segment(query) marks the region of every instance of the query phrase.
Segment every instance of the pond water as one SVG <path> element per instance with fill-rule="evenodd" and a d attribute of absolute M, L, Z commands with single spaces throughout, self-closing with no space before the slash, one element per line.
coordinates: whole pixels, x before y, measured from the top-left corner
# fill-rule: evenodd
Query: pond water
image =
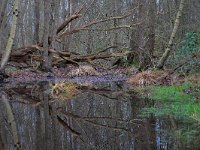
<path fill-rule="evenodd" d="M 169 117 L 156 117 L 152 115 L 145 116 L 141 114 L 145 107 L 154 105 L 154 102 L 143 98 L 139 98 L 135 92 L 129 90 L 126 84 L 122 81 L 107 81 L 96 82 L 92 83 L 95 89 L 83 89 L 71 98 L 59 100 L 50 96 L 49 89 L 52 81 L 8 84 L 1 85 L 0 118 L 0 149 L 10 150 L 19 148 L 25 150 L 42 150 L 46 149 L 51 150 L 91 150 L 95 149 L 100 150 L 179 150 L 189 149 L 194 150 L 200 148 L 200 129 L 195 125 L 190 122 L 185 122 Z"/>

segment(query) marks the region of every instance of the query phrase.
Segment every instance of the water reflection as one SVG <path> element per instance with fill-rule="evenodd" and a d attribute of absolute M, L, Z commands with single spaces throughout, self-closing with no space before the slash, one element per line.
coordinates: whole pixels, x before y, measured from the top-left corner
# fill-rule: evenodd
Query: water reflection
<path fill-rule="evenodd" d="M 70 100 L 63 100 L 53 99 L 49 92 L 50 84 L 46 82 L 11 85 L 4 85 L 1 89 L 0 122 L 0 149 L 15 149 L 42 150 L 46 149 L 51 150 L 60 150 L 64 149 L 85 150 L 95 149 L 102 150 L 108 149 L 109 150 L 138 150 L 185 149 L 184 145 L 180 141 L 179 139 L 174 138 L 174 135 L 170 135 L 161 131 L 166 128 L 175 130 L 177 128 L 178 122 L 169 122 L 169 119 L 157 119 L 151 115 L 149 118 L 140 118 L 139 115 L 141 109 L 147 105 L 152 105 L 152 103 L 144 99 L 142 100 L 137 98 L 136 93 L 128 91 L 126 86 L 122 83 L 112 83 L 114 82 L 99 83 L 95 84 L 95 88 L 81 88 L 79 93 Z M 15 119 L 9 118 L 9 114 L 13 115 Z M 5 104 L 5 101 L 9 101 L 9 103 Z M 17 132 L 14 131 L 15 128 Z"/>

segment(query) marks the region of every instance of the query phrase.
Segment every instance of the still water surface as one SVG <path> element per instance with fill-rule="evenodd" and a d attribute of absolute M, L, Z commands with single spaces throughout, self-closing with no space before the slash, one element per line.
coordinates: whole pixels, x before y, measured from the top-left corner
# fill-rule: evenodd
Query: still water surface
<path fill-rule="evenodd" d="M 200 149 L 200 145 L 198 141 L 199 137 L 200 129 L 196 128 L 194 130 L 196 137 L 186 138 L 183 136 L 190 136 L 189 133 L 179 137 L 183 126 L 186 128 L 191 128 L 191 124 L 180 120 L 176 120 L 171 117 L 157 118 L 152 115 L 145 117 L 141 117 L 141 114 L 144 108 L 154 104 L 154 102 L 144 99 L 139 98 L 135 92 L 130 92 L 126 85 L 123 81 L 105 82 L 94 82 L 96 89 L 83 90 L 70 99 L 63 100 L 59 100 L 51 97 L 49 92 L 50 84 L 47 80 L 46 82 L 34 82 L 24 84 L 20 83 L 13 85 L 11 84 L 1 85 L 0 118 L 0 149 L 12 150 L 18 148 L 25 150 L 91 150 L 95 149 L 100 150 L 169 150 Z M 14 118 L 12 120 L 12 113 Z M 11 115 L 9 112 L 11 109 Z"/>

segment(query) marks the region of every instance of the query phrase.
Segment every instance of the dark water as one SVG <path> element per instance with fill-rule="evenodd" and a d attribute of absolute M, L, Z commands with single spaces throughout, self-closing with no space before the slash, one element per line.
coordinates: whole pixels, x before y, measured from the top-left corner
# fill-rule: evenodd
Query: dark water
<path fill-rule="evenodd" d="M 10 84 L 2 85 L 1 88 L 0 115 L 0 150 L 6 149 L 10 150 L 19 148 L 25 150 L 91 150 L 95 149 L 100 150 L 171 150 L 198 149 L 199 142 L 192 139 L 192 141 L 184 140 L 178 136 L 180 130 L 182 129 L 179 121 L 172 118 L 157 118 L 153 116 L 145 117 L 141 117 L 141 110 L 147 106 L 153 105 L 153 102 L 148 100 L 139 98 L 135 92 L 130 92 L 123 81 L 110 81 L 94 82 L 96 89 L 85 90 L 83 89 L 71 99 L 63 100 L 59 100 L 51 97 L 49 91 L 50 86 L 48 81 L 44 82 L 35 82 L 23 84 L 18 82 L 16 85 Z M 9 103 L 6 104 L 5 100 L 9 100 Z M 11 115 L 8 115 L 10 110 L 12 111 Z M 14 119 L 12 119 L 12 113 L 14 117 Z M 190 124 L 185 123 L 189 126 Z"/>

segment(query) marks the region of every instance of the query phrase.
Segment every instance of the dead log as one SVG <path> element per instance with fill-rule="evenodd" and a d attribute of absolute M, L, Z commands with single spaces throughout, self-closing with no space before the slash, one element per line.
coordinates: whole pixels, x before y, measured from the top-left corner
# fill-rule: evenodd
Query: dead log
<path fill-rule="evenodd" d="M 77 66 L 80 65 L 77 63 L 81 62 L 85 62 L 90 63 L 95 60 L 100 59 L 108 59 L 114 57 L 120 57 L 125 56 L 131 53 L 130 51 L 120 52 L 109 52 L 107 51 L 111 48 L 116 48 L 116 46 L 111 46 L 104 49 L 94 54 L 85 55 L 81 55 L 78 53 L 68 52 L 64 52 L 60 50 L 53 49 L 49 49 L 42 47 L 38 45 L 29 45 L 31 46 L 24 47 L 14 50 L 12 54 L 11 53 L 10 61 L 14 61 L 14 62 L 30 64 L 33 60 L 34 61 L 42 62 L 43 60 L 42 56 L 40 54 L 41 52 L 48 51 L 48 52 L 53 54 L 53 63 L 54 65 L 61 64 L 69 64 L 67 63 L 73 64 Z"/>

